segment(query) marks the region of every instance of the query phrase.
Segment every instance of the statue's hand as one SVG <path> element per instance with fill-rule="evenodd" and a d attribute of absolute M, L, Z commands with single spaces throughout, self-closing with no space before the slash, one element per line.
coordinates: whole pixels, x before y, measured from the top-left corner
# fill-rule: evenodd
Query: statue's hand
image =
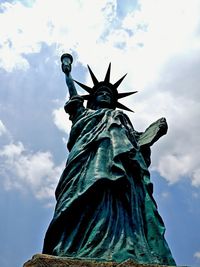
<path fill-rule="evenodd" d="M 60 66 L 62 67 L 62 71 L 68 76 L 69 76 L 69 74 L 71 71 L 71 64 L 67 65 L 63 64 Z"/>

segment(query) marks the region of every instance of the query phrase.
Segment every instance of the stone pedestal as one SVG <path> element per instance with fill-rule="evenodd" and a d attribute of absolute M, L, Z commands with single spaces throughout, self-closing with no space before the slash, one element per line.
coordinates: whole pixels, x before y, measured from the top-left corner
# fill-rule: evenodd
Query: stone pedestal
<path fill-rule="evenodd" d="M 44 254 L 35 254 L 32 259 L 24 263 L 23 267 L 74 267 L 161 267 L 161 265 L 147 264 L 140 264 L 136 263 L 131 260 L 126 261 L 122 263 L 110 262 L 100 262 L 89 260 L 81 260 L 62 257 L 53 256 Z M 163 265 L 162 265 L 162 267 L 168 267 Z"/>

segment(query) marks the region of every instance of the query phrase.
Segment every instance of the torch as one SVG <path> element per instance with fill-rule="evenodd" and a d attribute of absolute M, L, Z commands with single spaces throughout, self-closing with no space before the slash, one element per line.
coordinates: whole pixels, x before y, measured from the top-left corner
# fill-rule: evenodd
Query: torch
<path fill-rule="evenodd" d="M 65 74 L 66 83 L 68 87 L 69 91 L 70 98 L 71 97 L 77 95 L 77 91 L 74 84 L 71 74 L 71 73 L 73 58 L 71 54 L 66 53 L 61 56 L 61 61 L 62 65 L 61 66 L 62 70 Z"/>

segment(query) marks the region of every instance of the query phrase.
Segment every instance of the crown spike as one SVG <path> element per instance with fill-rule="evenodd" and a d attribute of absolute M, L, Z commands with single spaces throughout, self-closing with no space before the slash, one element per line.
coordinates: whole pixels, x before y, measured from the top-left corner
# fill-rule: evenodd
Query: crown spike
<path fill-rule="evenodd" d="M 118 99 L 120 99 L 128 96 L 134 94 L 138 92 L 139 91 L 135 91 L 131 92 L 119 93 L 118 94 Z"/>
<path fill-rule="evenodd" d="M 72 80 L 75 82 L 86 91 L 90 94 L 91 92 L 92 94 L 92 88 L 89 87 L 84 84 L 81 83 L 75 80 Z"/>
<path fill-rule="evenodd" d="M 121 83 L 127 74 L 127 73 L 121 78 L 113 85 L 116 90 Z"/>
<path fill-rule="evenodd" d="M 106 75 L 105 76 L 104 82 L 109 83 L 110 81 L 110 75 L 111 67 L 111 63 L 109 63 L 109 64 Z"/>
<path fill-rule="evenodd" d="M 94 85 L 97 85 L 99 83 L 97 79 L 89 66 L 90 65 L 87 65 L 92 79 Z"/>
<path fill-rule="evenodd" d="M 133 111 L 124 105 L 118 102 L 117 101 L 116 107 L 118 108 L 132 112 L 135 112 Z"/>

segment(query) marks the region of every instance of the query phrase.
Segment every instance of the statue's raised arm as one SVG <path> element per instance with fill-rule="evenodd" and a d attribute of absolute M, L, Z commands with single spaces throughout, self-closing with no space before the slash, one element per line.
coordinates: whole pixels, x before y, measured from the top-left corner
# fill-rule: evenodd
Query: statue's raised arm
<path fill-rule="evenodd" d="M 84 99 L 79 95 L 78 95 L 73 79 L 71 75 L 72 66 L 73 58 L 71 54 L 66 53 L 62 55 L 61 58 L 62 66 L 61 64 L 62 70 L 65 74 L 65 78 L 66 82 L 69 92 L 69 96 L 70 98 L 66 103 L 64 107 L 66 114 L 67 112 L 70 116 L 70 120 L 74 121 L 83 111 L 84 107 L 83 106 Z"/>

